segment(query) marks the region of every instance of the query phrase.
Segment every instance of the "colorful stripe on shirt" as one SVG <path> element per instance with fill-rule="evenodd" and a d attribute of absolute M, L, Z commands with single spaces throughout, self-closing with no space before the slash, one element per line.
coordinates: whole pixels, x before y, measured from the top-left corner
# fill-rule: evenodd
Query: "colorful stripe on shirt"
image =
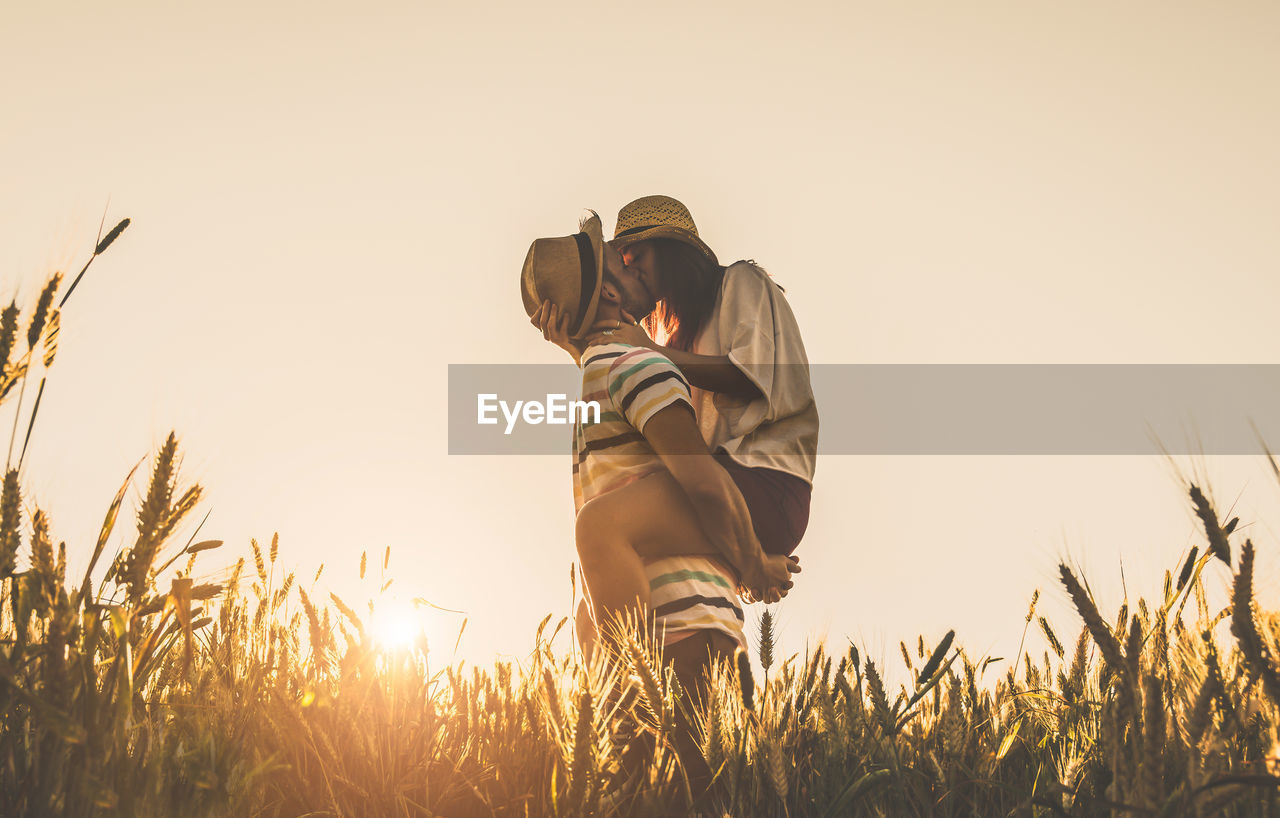
<path fill-rule="evenodd" d="M 727 564 L 718 558 L 710 556 L 677 556 L 645 560 L 645 571 L 650 583 L 651 606 L 663 630 L 665 643 L 669 644 L 700 630 L 716 630 L 730 637 L 746 650 L 747 645 L 743 626 L 744 614 L 737 596 L 734 574 Z"/>

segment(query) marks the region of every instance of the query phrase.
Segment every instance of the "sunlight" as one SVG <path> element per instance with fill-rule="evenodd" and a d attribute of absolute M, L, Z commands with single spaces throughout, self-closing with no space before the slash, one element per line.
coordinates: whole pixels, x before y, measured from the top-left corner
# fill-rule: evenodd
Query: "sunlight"
<path fill-rule="evenodd" d="M 407 649 L 424 632 L 424 624 L 421 613 L 408 603 L 398 600 L 382 600 L 378 604 L 371 621 L 372 632 L 376 641 L 384 647 L 391 649 Z"/>

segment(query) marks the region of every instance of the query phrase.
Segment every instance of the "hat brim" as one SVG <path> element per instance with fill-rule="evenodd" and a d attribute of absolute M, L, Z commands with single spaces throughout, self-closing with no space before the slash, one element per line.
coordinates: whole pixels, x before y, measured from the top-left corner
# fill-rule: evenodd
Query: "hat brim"
<path fill-rule="evenodd" d="M 697 235 L 678 227 L 663 225 L 657 225 L 620 236 L 616 236 L 610 243 L 620 249 L 634 243 L 655 238 L 668 238 L 680 241 L 697 248 L 715 264 L 720 264 L 715 254 Z"/>
<path fill-rule="evenodd" d="M 570 338 L 579 339 L 593 326 L 598 311 L 604 271 L 603 266 L 604 245 L 602 224 L 598 215 L 592 211 L 590 216 L 582 222 L 580 232 L 586 233 L 589 239 L 593 250 L 596 274 L 593 292 L 576 329 L 570 333 Z"/>

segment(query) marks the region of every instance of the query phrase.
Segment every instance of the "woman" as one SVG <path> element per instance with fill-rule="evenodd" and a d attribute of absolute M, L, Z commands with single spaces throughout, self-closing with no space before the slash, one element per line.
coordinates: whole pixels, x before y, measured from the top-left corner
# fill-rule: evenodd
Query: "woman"
<path fill-rule="evenodd" d="M 756 263 L 742 260 L 724 268 L 700 237 L 687 207 L 669 196 L 647 196 L 625 205 L 619 212 L 612 245 L 622 253 L 626 289 L 634 294 L 624 319 L 641 318 L 660 344 L 641 328 L 618 319 L 595 324 L 593 338 L 651 348 L 665 354 L 688 379 L 701 434 L 745 497 L 755 532 L 766 554 L 792 555 L 807 528 L 817 446 L 818 418 L 809 377 L 808 362 L 797 323 L 781 289 Z M 545 336 L 577 356 L 581 349 L 567 334 L 567 318 L 543 309 L 532 317 Z"/>

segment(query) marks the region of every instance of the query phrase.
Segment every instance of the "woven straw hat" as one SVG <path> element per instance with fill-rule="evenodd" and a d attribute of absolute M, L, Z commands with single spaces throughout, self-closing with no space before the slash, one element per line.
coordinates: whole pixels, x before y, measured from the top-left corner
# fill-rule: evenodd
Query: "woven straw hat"
<path fill-rule="evenodd" d="M 604 243 L 600 217 L 593 211 L 587 211 L 591 214 L 580 221 L 580 232 L 564 237 L 535 239 L 528 251 L 521 274 L 521 295 L 527 315 L 532 316 L 545 300 L 550 300 L 564 313 L 570 316 L 569 330 L 571 337 L 579 337 L 592 326 L 597 311 L 602 280 Z"/>
<path fill-rule="evenodd" d="M 715 254 L 699 237 L 696 226 L 688 209 L 679 201 L 669 196 L 653 195 L 637 199 L 623 206 L 619 211 L 615 228 L 614 245 L 620 248 L 632 243 L 653 238 L 672 238 L 698 248 L 714 263 L 718 264 Z"/>

